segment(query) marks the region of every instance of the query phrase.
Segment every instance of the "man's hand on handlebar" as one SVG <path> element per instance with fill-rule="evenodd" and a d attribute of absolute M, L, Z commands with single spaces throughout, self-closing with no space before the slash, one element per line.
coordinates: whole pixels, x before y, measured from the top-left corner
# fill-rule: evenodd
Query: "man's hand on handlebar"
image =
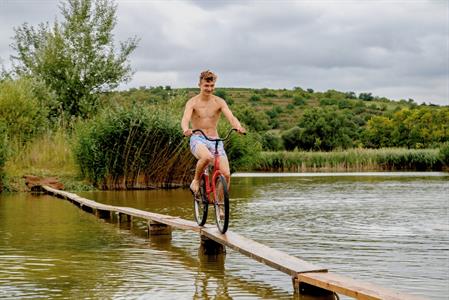
<path fill-rule="evenodd" d="M 246 134 L 246 129 L 244 127 L 240 126 L 240 127 L 235 128 L 239 134 Z"/>
<path fill-rule="evenodd" d="M 188 129 L 183 132 L 184 136 L 188 137 L 192 135 L 193 133 L 191 129 Z"/>

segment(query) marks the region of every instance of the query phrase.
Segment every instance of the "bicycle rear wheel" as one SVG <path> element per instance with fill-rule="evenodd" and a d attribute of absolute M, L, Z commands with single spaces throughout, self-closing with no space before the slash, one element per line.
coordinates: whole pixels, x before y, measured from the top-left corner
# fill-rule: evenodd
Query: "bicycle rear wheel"
<path fill-rule="evenodd" d="M 216 191 L 214 197 L 215 197 L 214 201 L 215 215 L 216 223 L 218 228 L 221 233 L 225 233 L 227 231 L 229 223 L 229 196 L 227 187 L 227 183 L 223 175 L 219 175 L 216 179 L 215 186 Z"/>
<path fill-rule="evenodd" d="M 195 219 L 199 226 L 203 226 L 206 222 L 208 213 L 208 200 L 206 190 L 206 183 L 203 176 L 202 175 L 200 182 L 199 196 L 194 197 L 194 215 Z"/>

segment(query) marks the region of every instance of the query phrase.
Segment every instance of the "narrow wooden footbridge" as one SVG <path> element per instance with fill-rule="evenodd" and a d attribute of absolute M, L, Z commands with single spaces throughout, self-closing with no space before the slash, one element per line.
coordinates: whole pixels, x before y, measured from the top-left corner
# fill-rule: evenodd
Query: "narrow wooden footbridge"
<path fill-rule="evenodd" d="M 199 232 L 205 253 L 221 253 L 228 247 L 264 264 L 289 275 L 292 279 L 295 292 L 301 294 L 311 294 L 321 297 L 318 299 L 334 299 L 335 294 L 345 295 L 353 298 L 370 300 L 379 299 L 389 299 L 394 300 L 403 299 L 412 300 L 421 298 L 401 293 L 333 273 L 327 269 L 307 262 L 303 260 L 244 237 L 232 231 L 222 234 L 213 225 L 199 226 L 195 222 L 176 217 L 125 207 L 106 205 L 84 198 L 72 193 L 55 189 L 44 185 L 41 189 L 48 194 L 70 201 L 85 211 L 92 213 L 101 218 L 117 219 L 118 222 L 132 222 L 132 218 L 139 218 L 147 221 L 148 227 L 148 233 L 152 235 L 171 234 L 172 228 Z"/>

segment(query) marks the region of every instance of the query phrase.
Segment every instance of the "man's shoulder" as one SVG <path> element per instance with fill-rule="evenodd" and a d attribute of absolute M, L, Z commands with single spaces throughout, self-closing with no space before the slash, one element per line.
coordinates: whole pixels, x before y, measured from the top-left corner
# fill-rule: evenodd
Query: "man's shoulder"
<path fill-rule="evenodd" d="M 226 101 L 222 98 L 218 96 L 214 95 L 214 100 L 221 105 L 226 103 Z"/>
<path fill-rule="evenodd" d="M 185 103 L 192 105 L 195 104 L 196 100 L 197 102 L 198 96 L 199 95 L 196 95 L 192 97 Z"/>

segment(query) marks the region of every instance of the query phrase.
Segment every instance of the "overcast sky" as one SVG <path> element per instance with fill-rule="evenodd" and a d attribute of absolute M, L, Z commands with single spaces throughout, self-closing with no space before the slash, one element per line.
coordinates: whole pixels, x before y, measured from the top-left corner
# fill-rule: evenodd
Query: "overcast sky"
<path fill-rule="evenodd" d="M 197 86 L 197 78 L 201 70 L 210 69 L 219 75 L 217 86 L 231 87 L 274 88 L 292 88 L 297 86 L 322 91 L 333 89 L 341 91 L 367 92 L 397 100 L 411 98 L 421 102 L 449 105 L 449 0 L 434 0 L 372 1 L 368 0 L 346 1 L 294 1 L 271 0 L 245 1 L 188 0 L 183 1 L 123 0 L 118 2 L 118 23 L 115 31 L 116 41 L 122 41 L 135 35 L 141 39 L 138 48 L 129 59 L 135 72 L 132 81 L 122 87 L 156 86 L 189 87 Z M 45 21 L 52 22 L 59 13 L 58 0 L 0 0 L 0 57 L 7 67 L 12 51 L 9 46 L 14 28 L 25 22 L 36 24 Z"/>

